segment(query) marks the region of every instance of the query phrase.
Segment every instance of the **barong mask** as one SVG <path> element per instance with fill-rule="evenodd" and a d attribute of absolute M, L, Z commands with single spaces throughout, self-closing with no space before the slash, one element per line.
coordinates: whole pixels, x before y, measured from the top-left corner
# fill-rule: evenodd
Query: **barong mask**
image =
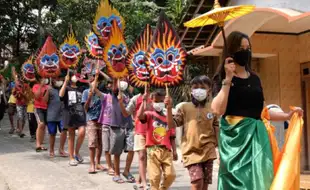
<path fill-rule="evenodd" d="M 185 63 L 186 51 L 181 47 L 181 42 L 178 35 L 167 18 L 163 12 L 160 16 L 155 33 L 149 46 L 147 54 L 147 66 L 150 73 L 151 84 L 152 84 L 158 87 L 171 86 L 178 85 L 182 78 Z"/>
<path fill-rule="evenodd" d="M 33 62 L 33 58 L 31 55 L 28 60 L 25 61 L 25 64 L 24 62 L 21 68 L 22 74 L 22 75 L 25 80 L 29 82 L 34 82 L 36 80 L 35 75 L 35 68 L 32 62 Z"/>
<path fill-rule="evenodd" d="M 95 58 L 102 58 L 103 50 L 103 49 L 99 44 L 99 40 L 97 36 L 92 32 L 91 32 L 86 36 L 85 37 L 85 44 L 87 48 L 90 55 Z"/>
<path fill-rule="evenodd" d="M 101 0 L 100 4 L 98 7 L 93 26 L 93 30 L 98 37 L 99 39 L 99 43 L 101 46 L 105 46 L 112 32 L 113 22 L 113 21 L 117 21 L 116 22 L 121 31 L 124 31 L 125 23 L 124 19 L 121 16 L 117 9 L 111 7 L 109 0 Z"/>
<path fill-rule="evenodd" d="M 103 57 L 108 69 L 108 74 L 113 78 L 123 78 L 127 76 L 128 72 L 127 68 L 126 67 L 126 63 L 127 47 L 124 39 L 123 34 L 117 25 L 116 21 L 113 21 L 112 33 L 105 47 Z"/>
<path fill-rule="evenodd" d="M 129 79 L 131 84 L 136 87 L 143 87 L 147 84 L 148 84 L 149 77 L 149 73 L 147 69 L 146 64 L 145 62 L 146 58 L 145 56 L 152 37 L 152 30 L 150 25 L 147 25 L 143 32 L 142 32 L 129 52 L 126 61 L 126 65 L 128 69 L 129 73 Z"/>
<path fill-rule="evenodd" d="M 71 31 L 70 35 L 69 33 L 68 35 L 64 42 L 60 47 L 60 64 L 62 68 L 66 69 L 71 68 L 75 68 L 77 65 L 79 61 L 81 55 L 81 51 L 80 46 L 74 35 L 75 34 Z"/>
<path fill-rule="evenodd" d="M 49 36 L 46 41 L 38 55 L 36 59 L 36 65 L 38 72 L 40 76 L 45 78 L 54 77 L 58 76 L 60 73 L 59 61 L 59 57 L 57 53 L 57 48 L 55 44 L 53 43 L 52 38 L 53 37 Z"/>

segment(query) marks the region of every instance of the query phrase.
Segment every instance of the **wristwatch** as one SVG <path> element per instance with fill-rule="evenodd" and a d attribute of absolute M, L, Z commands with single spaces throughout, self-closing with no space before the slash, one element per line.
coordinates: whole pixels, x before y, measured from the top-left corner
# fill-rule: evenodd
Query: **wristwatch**
<path fill-rule="evenodd" d="M 223 81 L 222 79 L 222 86 L 224 86 L 228 85 L 228 86 L 232 85 L 232 82 L 230 81 L 228 81 L 224 79 Z"/>

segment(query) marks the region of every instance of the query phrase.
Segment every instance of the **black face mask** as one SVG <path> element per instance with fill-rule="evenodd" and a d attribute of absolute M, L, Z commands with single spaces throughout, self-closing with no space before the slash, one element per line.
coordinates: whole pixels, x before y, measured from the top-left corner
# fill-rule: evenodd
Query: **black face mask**
<path fill-rule="evenodd" d="M 235 62 L 241 66 L 245 66 L 245 65 L 249 64 L 251 57 L 251 50 L 247 49 L 248 50 L 241 50 L 235 53 L 234 52 L 233 58 Z"/>

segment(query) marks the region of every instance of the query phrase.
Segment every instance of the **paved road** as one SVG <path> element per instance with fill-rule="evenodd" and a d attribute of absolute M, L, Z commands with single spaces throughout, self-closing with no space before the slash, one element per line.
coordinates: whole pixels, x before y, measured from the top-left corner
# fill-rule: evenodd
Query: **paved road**
<path fill-rule="evenodd" d="M 119 185 L 113 182 L 111 177 L 104 173 L 98 173 L 94 175 L 89 175 L 87 172 L 89 164 L 89 160 L 86 140 L 82 148 L 81 155 L 84 155 L 85 163 L 75 167 L 68 167 L 68 159 L 57 157 L 50 159 L 47 152 L 41 153 L 36 153 L 34 150 L 35 144 L 30 142 L 28 130 L 25 131 L 27 135 L 23 140 L 16 135 L 8 135 L 9 123 L 6 116 L 1 122 L 2 129 L 0 131 L 0 190 L 4 189 L 17 190 L 58 190 L 56 189 L 77 190 L 129 190 L 133 189 L 131 184 L 123 184 Z M 189 179 L 187 171 L 183 168 L 181 162 L 174 162 L 177 174 L 177 177 L 175 182 L 171 188 L 171 190 L 189 190 Z M 208 189 L 216 190 L 217 172 L 218 166 L 216 163 L 213 175 L 213 185 Z M 138 172 L 138 166 L 137 157 L 135 157 L 131 171 L 136 176 Z M 125 163 L 126 154 L 123 154 L 121 161 L 121 169 L 123 170 Z M 58 136 L 56 147 L 58 147 Z M 28 128 L 27 123 L 25 128 Z"/>

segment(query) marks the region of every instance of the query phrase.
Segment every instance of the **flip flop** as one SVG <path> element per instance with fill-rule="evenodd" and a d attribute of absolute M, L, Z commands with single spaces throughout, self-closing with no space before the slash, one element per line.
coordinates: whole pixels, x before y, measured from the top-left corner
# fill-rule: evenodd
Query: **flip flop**
<path fill-rule="evenodd" d="M 109 169 L 107 173 L 109 174 L 107 175 L 114 176 L 115 172 L 113 169 Z"/>
<path fill-rule="evenodd" d="M 43 147 L 38 147 L 35 149 L 36 151 L 37 152 L 47 151 L 47 148 Z"/>
<path fill-rule="evenodd" d="M 135 183 L 136 181 L 134 177 L 131 173 L 128 173 L 127 177 L 123 172 L 122 174 L 129 184 L 130 183 Z"/>
<path fill-rule="evenodd" d="M 116 183 L 121 184 L 122 184 L 126 182 L 119 176 L 114 176 L 112 180 Z"/>
<path fill-rule="evenodd" d="M 59 156 L 62 157 L 68 157 L 68 154 L 64 152 L 59 152 Z"/>
<path fill-rule="evenodd" d="M 96 170 L 101 171 L 107 171 L 107 168 L 103 167 L 105 166 L 100 165 L 96 165 Z"/>
<path fill-rule="evenodd" d="M 96 174 L 97 173 L 96 170 L 94 170 L 90 168 L 88 171 L 89 174 Z"/>

